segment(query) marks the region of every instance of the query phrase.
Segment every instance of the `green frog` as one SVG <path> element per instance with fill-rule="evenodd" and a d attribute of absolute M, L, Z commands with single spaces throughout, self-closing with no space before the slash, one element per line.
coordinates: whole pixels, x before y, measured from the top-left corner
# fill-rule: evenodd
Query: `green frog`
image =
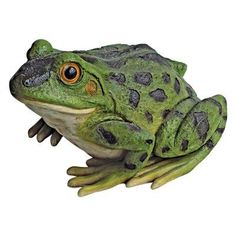
<path fill-rule="evenodd" d="M 68 174 L 73 176 L 67 184 L 71 187 L 79 187 L 78 196 L 83 196 L 124 183 L 129 187 L 151 182 L 151 188 L 155 189 L 170 181 L 187 173 L 200 163 L 210 152 L 219 140 L 225 128 L 227 115 L 225 98 L 221 95 L 216 95 L 212 97 L 200 100 L 193 89 L 183 78 L 187 68 L 186 64 L 163 57 L 152 48 L 145 44 L 132 45 L 116 44 L 90 50 L 70 51 L 55 50 L 48 41 L 40 39 L 34 42 L 27 53 L 27 62 L 23 64 L 10 81 L 10 90 L 12 95 L 42 118 L 28 131 L 29 137 L 37 136 L 39 143 L 50 136 L 53 147 L 58 144 L 62 136 L 90 155 L 91 159 L 87 160 L 86 167 L 72 167 L 67 170 Z"/>

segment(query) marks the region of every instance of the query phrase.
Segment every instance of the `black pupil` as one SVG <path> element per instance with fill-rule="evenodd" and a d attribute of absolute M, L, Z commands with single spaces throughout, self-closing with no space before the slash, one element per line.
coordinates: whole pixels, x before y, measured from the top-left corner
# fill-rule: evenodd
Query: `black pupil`
<path fill-rule="evenodd" d="M 65 77 L 70 80 L 75 78 L 77 74 L 77 70 L 72 66 L 69 66 L 64 72 Z"/>

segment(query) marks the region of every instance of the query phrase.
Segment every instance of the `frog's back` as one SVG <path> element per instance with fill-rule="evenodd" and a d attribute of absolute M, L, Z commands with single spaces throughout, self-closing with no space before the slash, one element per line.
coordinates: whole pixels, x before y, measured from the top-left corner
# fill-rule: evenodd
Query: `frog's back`
<path fill-rule="evenodd" d="M 183 63 L 177 62 L 161 56 L 156 51 L 146 44 L 130 45 L 118 44 L 90 50 L 85 52 L 81 51 L 79 53 L 84 60 L 96 65 L 100 68 L 104 68 L 104 78 L 103 85 L 113 99 L 115 103 L 116 112 L 124 118 L 135 123 L 141 127 L 155 133 L 168 112 L 176 106 L 176 104 L 190 96 L 195 96 L 195 92 L 191 88 L 182 78 L 187 66 Z"/>

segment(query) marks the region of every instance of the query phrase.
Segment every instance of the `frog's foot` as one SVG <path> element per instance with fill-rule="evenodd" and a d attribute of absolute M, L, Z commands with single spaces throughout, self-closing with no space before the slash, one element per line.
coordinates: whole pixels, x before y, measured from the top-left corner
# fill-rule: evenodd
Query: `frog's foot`
<path fill-rule="evenodd" d="M 126 184 L 127 187 L 131 187 L 139 185 L 146 183 L 152 182 L 151 188 L 154 189 L 178 177 L 188 173 L 188 172 L 192 170 L 195 165 L 196 167 L 196 161 L 193 157 L 192 159 L 186 156 L 187 157 L 174 158 L 166 160 L 166 159 L 158 162 L 154 162 L 140 170 L 134 177 L 129 180 Z"/>
<path fill-rule="evenodd" d="M 188 173 L 195 167 L 207 156 L 218 141 L 223 133 L 225 122 L 221 122 L 224 124 L 215 130 L 216 131 L 212 136 L 200 149 L 196 151 L 181 157 L 172 158 L 168 159 L 155 159 L 149 161 L 148 164 L 126 183 L 126 187 L 130 187 L 150 182 L 152 182 L 151 188 L 154 189 L 159 187 L 170 181 L 175 179 Z"/>
<path fill-rule="evenodd" d="M 95 192 L 100 191 L 111 188 L 119 184 L 124 183 L 133 176 L 135 175 L 136 171 L 132 170 L 125 170 L 123 162 L 115 162 L 95 167 L 72 167 L 67 170 L 67 173 L 70 175 L 76 176 L 68 181 L 68 186 L 73 187 L 81 187 L 78 193 L 79 196 L 84 196 Z"/>
<path fill-rule="evenodd" d="M 31 127 L 28 132 L 28 136 L 31 138 L 37 135 L 37 141 L 40 142 L 44 141 L 44 140 L 50 136 L 51 136 L 50 141 L 52 146 L 56 146 L 60 141 L 62 137 L 62 135 L 57 132 L 57 131 L 46 124 L 42 118 L 39 121 Z"/>

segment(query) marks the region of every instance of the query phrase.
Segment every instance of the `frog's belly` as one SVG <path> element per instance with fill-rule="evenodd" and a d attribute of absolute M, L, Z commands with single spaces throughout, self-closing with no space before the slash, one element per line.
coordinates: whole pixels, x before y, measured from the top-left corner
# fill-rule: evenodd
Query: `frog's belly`
<path fill-rule="evenodd" d="M 36 113 L 41 116 L 48 125 L 56 130 L 68 140 L 75 145 L 89 154 L 94 157 L 105 159 L 115 159 L 121 157 L 124 151 L 122 150 L 105 148 L 105 147 L 83 140 L 82 138 L 78 137 L 77 131 L 81 123 L 85 121 L 91 113 L 91 109 L 85 109 L 82 111 L 77 111 L 77 113 L 72 113 L 74 112 L 66 113 L 69 112 L 62 109 L 64 108 L 58 109 L 58 105 L 54 110 L 52 105 L 39 104 L 35 103 L 34 106 L 28 105 L 28 107 Z M 51 109 L 47 109 L 49 105 Z"/>

